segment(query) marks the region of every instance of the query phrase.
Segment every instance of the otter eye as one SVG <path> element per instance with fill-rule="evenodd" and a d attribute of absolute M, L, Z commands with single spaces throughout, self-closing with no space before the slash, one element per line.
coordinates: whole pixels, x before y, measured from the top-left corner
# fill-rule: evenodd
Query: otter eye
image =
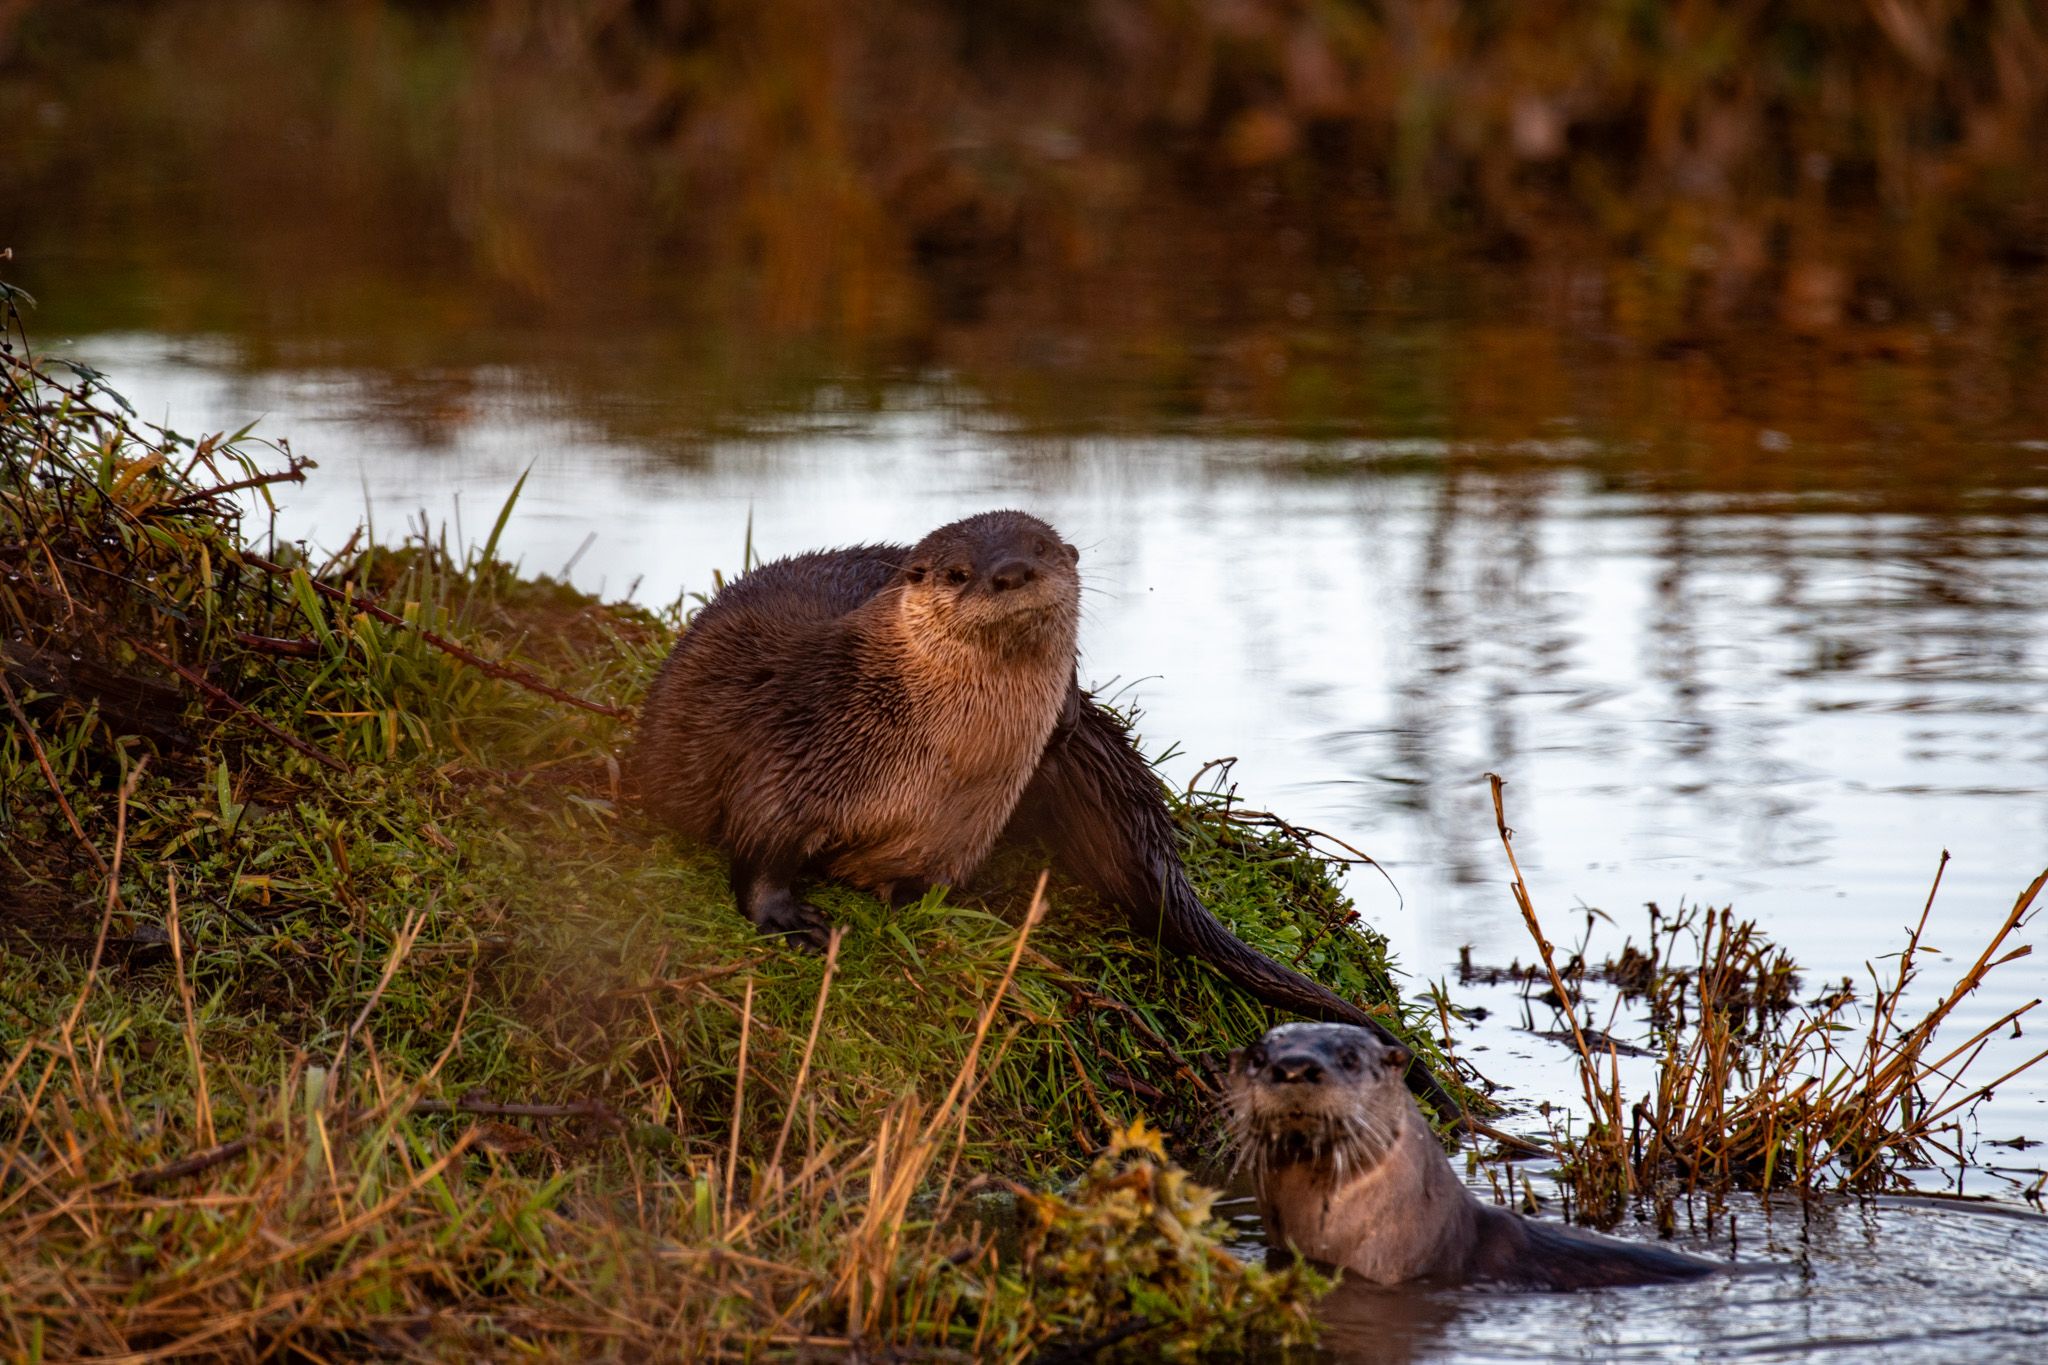
<path fill-rule="evenodd" d="M 1040 539 L 1034 542 L 1034 553 L 1041 557 L 1045 555 L 1049 552 L 1049 547 L 1046 541 Z"/>
<path fill-rule="evenodd" d="M 1355 1048 L 1346 1048 L 1340 1055 L 1340 1063 L 1346 1070 L 1355 1071 L 1359 1069 L 1362 1063 L 1361 1053 Z"/>
<path fill-rule="evenodd" d="M 915 563 L 906 568 L 905 573 L 908 580 L 913 583 L 922 583 L 929 572 L 929 566 L 922 563 Z"/>
<path fill-rule="evenodd" d="M 956 586 L 964 585 L 969 582 L 972 576 L 966 568 L 954 567 L 947 570 L 945 576 L 947 583 Z"/>

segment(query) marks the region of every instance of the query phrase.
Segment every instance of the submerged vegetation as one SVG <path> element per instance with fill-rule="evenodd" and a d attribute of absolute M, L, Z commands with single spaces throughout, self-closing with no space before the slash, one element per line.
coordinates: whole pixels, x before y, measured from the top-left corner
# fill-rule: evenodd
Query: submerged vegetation
<path fill-rule="evenodd" d="M 1162 957 L 1018 852 L 983 889 L 891 911 L 840 887 L 819 889 L 843 930 L 824 959 L 760 940 L 733 910 L 717 860 L 655 834 L 633 817 L 615 764 L 637 693 L 681 619 L 522 577 L 495 557 L 511 502 L 480 547 L 354 538 L 326 558 L 250 536 L 243 509 L 313 463 L 240 434 L 194 441 L 140 422 L 101 374 L 30 353 L 11 290 L 0 370 L 0 706 L 0 1348 L 27 1359 L 132 1351 L 444 1353 L 531 1345 L 577 1355 L 646 1343 L 690 1357 L 863 1342 L 1018 1360 L 1052 1340 L 1112 1339 L 1140 1357 L 1245 1336 L 1300 1336 L 1312 1280 L 1242 1265 L 1215 1246 L 1206 1196 L 1133 1121 L 1148 1113 L 1197 1167 L 1216 1155 L 1210 1065 L 1272 1020 L 1201 967 Z M 1401 1001 L 1382 939 L 1360 928 L 1308 837 L 1211 791 L 1178 801 L 1197 885 L 1244 936 L 1366 1002 L 1439 1066 L 1428 1005 Z M 987 1177 L 1060 1183 L 1117 1134 L 1110 1156 L 1068 1196 L 1030 1195 L 1025 1219 Z M 1177 1284 L 1172 1311 L 1133 1277 Z"/>

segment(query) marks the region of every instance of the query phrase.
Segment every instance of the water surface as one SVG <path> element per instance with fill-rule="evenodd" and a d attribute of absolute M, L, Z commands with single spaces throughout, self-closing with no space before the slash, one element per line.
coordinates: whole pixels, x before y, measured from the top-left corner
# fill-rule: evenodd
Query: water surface
<path fill-rule="evenodd" d="M 1409 1362 L 1767 1360 L 1927 1362 L 2039 1360 L 2048 1328 L 2038 1301 L 2048 1289 L 2048 1217 L 2004 1208 L 1903 1196 L 1864 1203 L 1738 1200 L 1712 1224 L 1681 1225 L 1675 1243 L 1695 1255 L 1727 1265 L 1729 1272 L 1689 1283 L 1568 1293 L 1391 1290 L 1343 1284 L 1321 1303 L 1327 1353 L 1348 1365 L 1405 1365 Z M 1260 1255 L 1257 1215 L 1248 1198 L 1224 1201 L 1219 1208 L 1242 1233 L 1242 1254 Z M 1625 1226 L 1622 1235 L 1648 1240 L 1649 1233 Z"/>

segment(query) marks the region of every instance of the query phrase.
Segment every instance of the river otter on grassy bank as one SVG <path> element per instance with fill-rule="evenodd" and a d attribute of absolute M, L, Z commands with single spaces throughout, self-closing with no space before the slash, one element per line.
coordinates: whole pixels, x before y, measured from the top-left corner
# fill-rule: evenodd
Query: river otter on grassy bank
<path fill-rule="evenodd" d="M 1126 912 L 1141 935 L 1202 960 L 1270 1006 L 1390 1034 L 1355 1005 L 1244 945 L 1206 909 L 1187 881 L 1161 787 L 1118 720 L 1081 691 L 1075 679 L 1079 553 L 1042 520 L 1005 510 L 970 517 L 933 531 L 914 547 L 871 545 L 801 555 L 760 566 L 725 587 L 690 623 L 648 693 L 633 762 L 643 800 L 663 822 L 730 855 L 733 890 L 742 912 L 764 931 L 817 940 L 823 921 L 795 892 L 800 878 L 824 873 L 901 904 L 936 884 L 963 884 L 1003 834 L 1042 841 L 1062 869 Z M 1423 1067 L 1410 1080 L 1447 1117 L 1461 1110 Z"/>
<path fill-rule="evenodd" d="M 1406 1049 L 1344 1024 L 1296 1023 L 1277 1027 L 1232 1058 L 1226 1089 L 1230 1126 L 1241 1166 L 1250 1170 L 1270 1243 L 1373 1283 L 1494 1284 L 1518 1288 L 1563 1290 L 1694 1279 L 1721 1268 L 1701 1259 L 1526 1218 L 1480 1201 L 1458 1180 L 1439 1142 L 1398 1080 L 1410 1060 Z"/>

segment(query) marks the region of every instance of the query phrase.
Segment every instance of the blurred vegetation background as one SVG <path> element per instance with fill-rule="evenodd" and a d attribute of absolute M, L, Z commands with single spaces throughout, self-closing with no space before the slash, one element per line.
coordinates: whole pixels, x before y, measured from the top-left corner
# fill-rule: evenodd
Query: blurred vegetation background
<path fill-rule="evenodd" d="M 28 262 L 64 255 L 67 235 L 193 286 L 156 291 L 153 306 L 192 321 L 250 304 L 207 292 L 221 267 L 316 331 L 337 312 L 398 308 L 459 330 L 479 307 L 582 316 L 646 304 L 895 356 L 1024 364 L 1043 350 L 1048 327 L 1080 327 L 1165 362 L 1185 332 L 1233 318 L 1281 329 L 1372 285 L 1359 269 L 1426 277 L 1448 259 L 1494 262 L 1493 288 L 1537 293 L 1549 313 L 1659 341 L 1759 321 L 1802 333 L 2009 308 L 2016 276 L 2037 297 L 2048 240 L 2048 21 L 2029 0 L 1609 0 L 1566 7 L 1469 0 L 541 0 L 187 0 L 186 4 L 18 0 L 0 6 L 0 231 Z M 1253 377 L 1273 339 L 1250 329 L 1238 358 Z M 111 306 L 130 282 L 113 272 L 97 284 Z"/>

